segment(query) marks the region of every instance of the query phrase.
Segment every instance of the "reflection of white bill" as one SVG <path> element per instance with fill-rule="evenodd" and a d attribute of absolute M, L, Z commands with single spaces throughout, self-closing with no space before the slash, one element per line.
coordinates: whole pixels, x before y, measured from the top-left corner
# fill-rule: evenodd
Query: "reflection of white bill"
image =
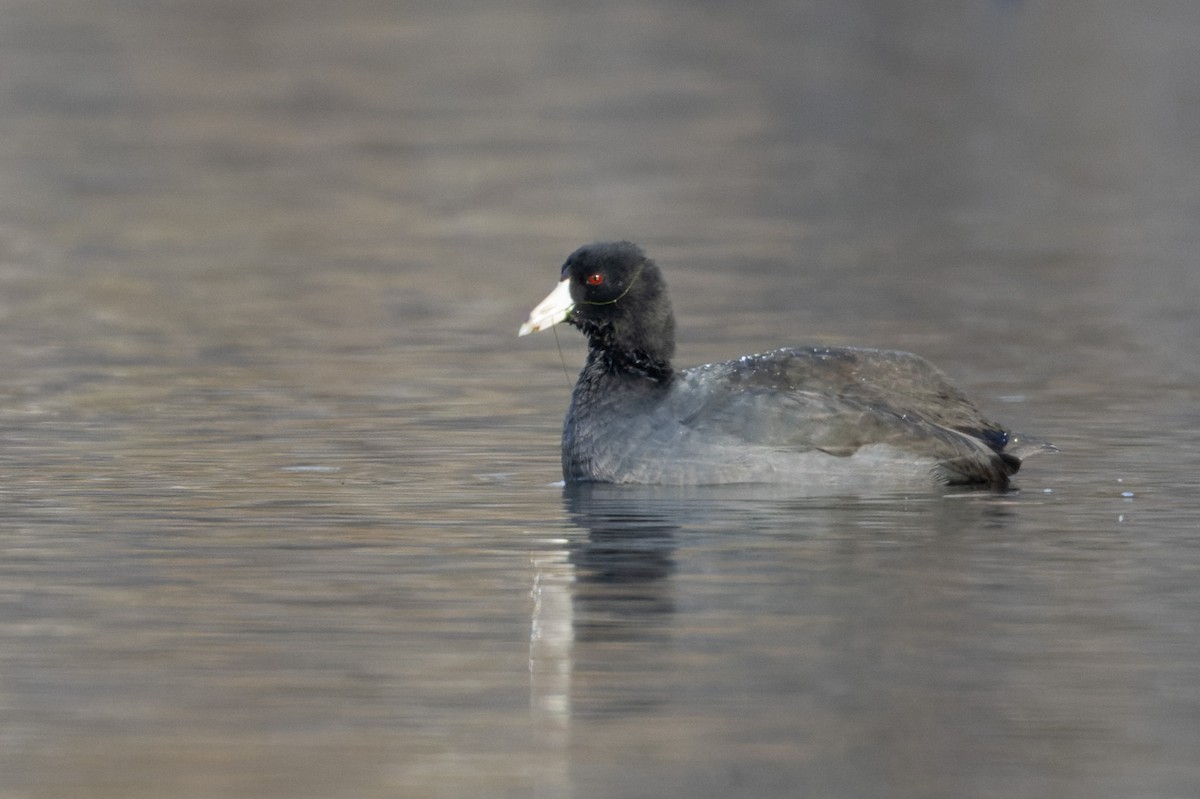
<path fill-rule="evenodd" d="M 565 538 L 540 541 L 546 548 L 531 555 L 534 574 L 531 596 L 533 601 L 529 659 L 531 712 L 538 739 L 538 749 L 550 756 L 558 755 L 561 773 L 557 773 L 550 760 L 544 764 L 547 768 L 539 782 L 537 796 L 569 796 L 569 779 L 566 754 L 568 742 L 571 705 L 570 698 L 574 625 L 571 585 L 575 582 L 575 568 L 569 561 Z"/>

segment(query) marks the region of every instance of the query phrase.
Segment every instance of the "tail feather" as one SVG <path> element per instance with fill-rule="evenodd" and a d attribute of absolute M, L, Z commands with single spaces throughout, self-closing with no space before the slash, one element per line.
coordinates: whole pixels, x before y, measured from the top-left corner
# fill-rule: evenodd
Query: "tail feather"
<path fill-rule="evenodd" d="M 1009 477 L 1017 472 L 1026 458 L 1042 452 L 1058 452 L 1057 448 L 1050 443 L 1021 434 L 988 431 L 988 436 L 977 433 L 973 436 L 980 445 L 980 451 L 965 456 L 943 460 L 938 464 L 937 473 L 939 479 L 949 485 L 988 485 L 997 490 L 1007 489 L 1009 482 Z"/>
<path fill-rule="evenodd" d="M 1060 451 L 1057 447 L 1046 441 L 1019 433 L 1010 433 L 1007 446 L 1003 449 L 1005 453 L 1013 456 L 1022 462 L 1029 457 L 1041 453 L 1054 453 Z"/>

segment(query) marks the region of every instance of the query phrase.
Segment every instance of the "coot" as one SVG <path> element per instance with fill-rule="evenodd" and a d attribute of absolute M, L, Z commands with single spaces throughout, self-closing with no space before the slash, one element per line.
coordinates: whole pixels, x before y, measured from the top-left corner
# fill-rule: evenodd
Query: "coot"
<path fill-rule="evenodd" d="M 563 427 L 562 460 L 564 480 L 654 484 L 785 483 L 833 488 L 894 487 L 941 484 L 986 486 L 1003 490 L 1028 454 L 1051 446 L 1016 436 L 983 416 L 967 396 L 926 360 L 907 352 L 839 347 L 787 348 L 677 371 L 673 368 L 674 318 L 661 271 L 636 244 L 622 241 L 588 244 L 570 255 L 561 269 L 561 283 L 531 313 L 518 335 L 539 331 L 565 320 L 582 331 L 588 339 L 588 356 L 574 389 Z"/>

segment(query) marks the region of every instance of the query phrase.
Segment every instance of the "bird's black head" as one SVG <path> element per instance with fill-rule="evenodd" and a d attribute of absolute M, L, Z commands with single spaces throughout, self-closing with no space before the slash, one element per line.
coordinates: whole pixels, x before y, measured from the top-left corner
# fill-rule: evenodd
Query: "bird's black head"
<path fill-rule="evenodd" d="M 569 283 L 573 307 L 566 320 L 587 334 L 592 357 L 601 356 L 618 368 L 632 367 L 640 371 L 670 374 L 670 360 L 674 352 L 674 319 L 665 283 L 657 266 L 637 245 L 623 241 L 595 243 L 583 246 L 570 255 L 562 267 L 562 280 Z"/>

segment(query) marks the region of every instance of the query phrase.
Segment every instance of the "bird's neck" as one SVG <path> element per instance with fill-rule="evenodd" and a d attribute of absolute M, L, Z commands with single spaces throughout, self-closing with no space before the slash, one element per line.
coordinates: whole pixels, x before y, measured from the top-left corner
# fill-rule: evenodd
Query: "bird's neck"
<path fill-rule="evenodd" d="M 588 339 L 588 354 L 586 370 L 595 375 L 619 375 L 645 379 L 664 386 L 670 383 L 673 376 L 671 361 L 674 347 L 673 338 L 673 319 L 668 312 L 657 322 L 660 326 L 653 335 L 645 335 L 645 330 L 627 325 L 599 325 L 586 321 L 576 323 Z"/>
<path fill-rule="evenodd" d="M 665 386 L 670 383 L 674 372 L 669 359 L 662 354 L 622 345 L 613 337 L 611 328 L 593 328 L 584 330 L 589 343 L 587 360 L 584 371 L 595 377 L 608 376 L 620 376 L 642 379 Z"/>
<path fill-rule="evenodd" d="M 585 371 L 601 374 L 639 378 L 663 385 L 669 384 L 673 376 L 673 370 L 669 361 L 656 359 L 644 352 L 615 350 L 592 346 L 589 350 Z"/>

